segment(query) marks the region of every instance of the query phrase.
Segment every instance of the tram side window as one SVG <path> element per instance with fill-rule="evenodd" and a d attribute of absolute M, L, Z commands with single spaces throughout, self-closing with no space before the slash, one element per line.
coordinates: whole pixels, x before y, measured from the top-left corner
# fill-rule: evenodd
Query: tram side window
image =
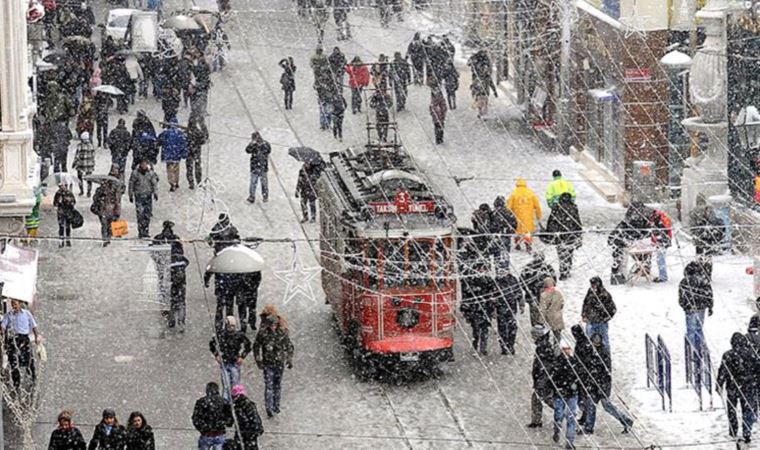
<path fill-rule="evenodd" d="M 383 254 L 384 258 L 383 270 L 385 287 L 390 288 L 427 286 L 431 278 L 431 251 L 430 242 L 421 240 L 391 240 L 386 241 Z"/>
<path fill-rule="evenodd" d="M 427 286 L 431 279 L 431 245 L 429 241 L 415 240 L 407 240 L 408 252 L 408 273 L 407 275 L 408 285 L 418 287 Z"/>
<path fill-rule="evenodd" d="M 435 246 L 435 279 L 437 284 L 441 285 L 447 282 L 451 272 L 451 258 L 450 239 L 443 240 L 441 239 L 436 239 Z"/>
<path fill-rule="evenodd" d="M 405 275 L 404 271 L 405 267 L 404 241 L 400 240 L 387 240 L 383 249 L 383 273 L 384 277 L 383 281 L 386 288 L 396 288 L 404 286 L 405 279 Z"/>
<path fill-rule="evenodd" d="M 368 289 L 373 290 L 378 290 L 378 277 L 380 254 L 380 243 L 373 241 L 369 241 L 367 248 L 367 255 L 365 267 L 368 277 Z"/>

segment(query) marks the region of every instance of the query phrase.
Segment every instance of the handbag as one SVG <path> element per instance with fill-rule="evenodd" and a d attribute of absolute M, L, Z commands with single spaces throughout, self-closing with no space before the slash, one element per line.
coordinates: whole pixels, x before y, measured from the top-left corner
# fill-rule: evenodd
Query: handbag
<path fill-rule="evenodd" d="M 73 229 L 77 229 L 83 226 L 84 222 L 83 216 L 77 210 L 72 208 L 68 215 L 68 220 L 70 224 Z"/>
<path fill-rule="evenodd" d="M 113 237 L 122 237 L 128 234 L 128 224 L 126 220 L 116 220 L 111 223 L 111 233 Z"/>

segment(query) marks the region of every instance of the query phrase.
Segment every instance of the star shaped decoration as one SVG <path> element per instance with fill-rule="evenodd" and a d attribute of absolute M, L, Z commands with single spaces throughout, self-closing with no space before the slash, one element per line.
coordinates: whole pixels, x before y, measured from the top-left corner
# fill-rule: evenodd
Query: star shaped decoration
<path fill-rule="evenodd" d="M 291 264 L 289 269 L 274 271 L 274 276 L 286 283 L 286 290 L 284 296 L 284 305 L 297 297 L 302 296 L 314 303 L 318 303 L 312 287 L 311 280 L 315 278 L 321 271 L 321 267 L 305 268 L 301 263 L 298 257 L 294 254 Z"/>

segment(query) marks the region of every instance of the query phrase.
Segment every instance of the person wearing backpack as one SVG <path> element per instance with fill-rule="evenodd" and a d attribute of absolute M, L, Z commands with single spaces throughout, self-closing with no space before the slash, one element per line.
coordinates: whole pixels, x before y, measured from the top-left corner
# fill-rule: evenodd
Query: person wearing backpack
<path fill-rule="evenodd" d="M 610 348 L 608 330 L 608 323 L 614 316 L 616 312 L 616 306 L 610 294 L 604 286 L 601 278 L 597 276 L 590 279 L 590 285 L 583 302 L 581 316 L 582 314 L 582 321 L 586 323 L 586 331 L 587 337 L 597 333 L 602 337 L 604 346 L 609 352 Z"/>
<path fill-rule="evenodd" d="M 652 241 L 656 248 L 655 254 L 658 266 L 658 276 L 653 281 L 657 283 L 668 281 L 667 267 L 666 262 L 666 256 L 667 248 L 670 247 L 672 240 L 672 224 L 671 220 L 663 211 L 657 210 L 653 210 L 651 220 L 653 230 L 652 235 Z"/>

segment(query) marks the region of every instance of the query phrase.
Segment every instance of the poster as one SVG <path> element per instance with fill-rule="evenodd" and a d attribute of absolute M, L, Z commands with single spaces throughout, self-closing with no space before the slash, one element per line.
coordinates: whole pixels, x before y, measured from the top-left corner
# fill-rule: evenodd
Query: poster
<path fill-rule="evenodd" d="M 5 297 L 16 299 L 26 302 L 30 305 L 33 303 L 36 292 L 36 286 L 38 267 L 38 255 L 37 250 L 28 248 L 22 248 L 7 244 L 4 252 L 0 256 L 0 280 L 4 283 L 2 289 L 2 295 Z"/>

